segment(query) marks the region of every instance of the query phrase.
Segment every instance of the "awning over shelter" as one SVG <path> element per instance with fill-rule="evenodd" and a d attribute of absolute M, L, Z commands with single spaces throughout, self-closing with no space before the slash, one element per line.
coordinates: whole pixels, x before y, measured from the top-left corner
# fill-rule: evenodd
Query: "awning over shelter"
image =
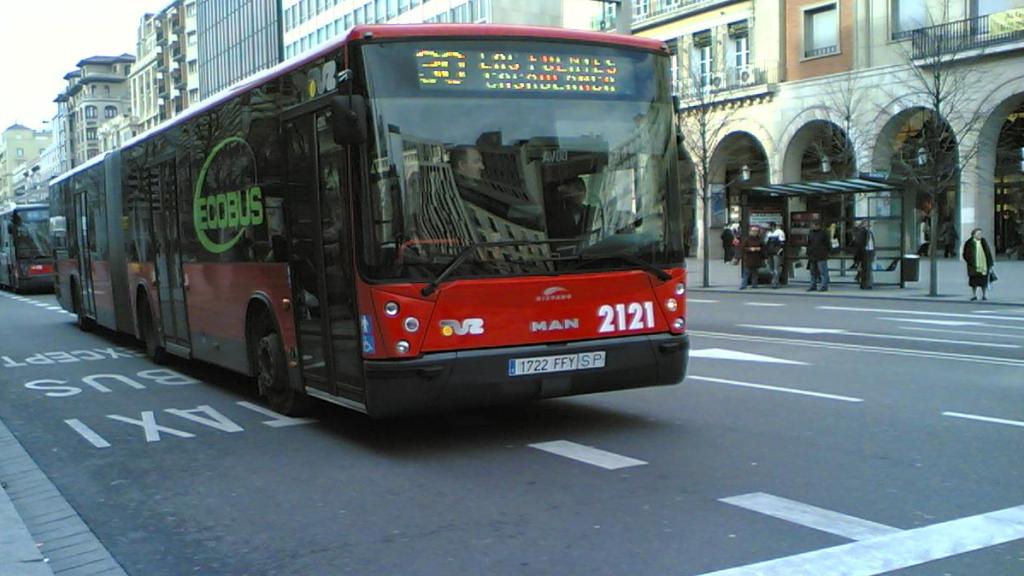
<path fill-rule="evenodd" d="M 781 197 L 840 194 L 888 192 L 897 190 L 891 185 L 884 182 L 859 178 L 850 179 L 800 182 L 752 187 L 743 191 L 748 194 Z"/>

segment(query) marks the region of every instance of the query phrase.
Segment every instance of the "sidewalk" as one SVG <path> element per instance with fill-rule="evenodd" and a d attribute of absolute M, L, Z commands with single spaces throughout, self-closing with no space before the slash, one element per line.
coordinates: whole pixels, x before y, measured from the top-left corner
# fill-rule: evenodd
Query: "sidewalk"
<path fill-rule="evenodd" d="M 759 286 L 757 294 L 780 294 L 828 297 L 832 296 L 931 301 L 959 301 L 968 302 L 971 294 L 968 284 L 964 263 L 958 259 L 940 259 L 938 263 L 938 297 L 928 296 L 930 275 L 928 259 L 921 258 L 920 281 L 906 284 L 902 289 L 897 285 L 881 285 L 877 283 L 884 276 L 880 274 L 876 275 L 876 284 L 873 290 L 861 290 L 854 282 L 854 271 L 846 272 L 847 276 L 842 277 L 837 270 L 838 263 L 834 261 L 830 275 L 831 281 L 828 293 L 807 292 L 809 275 L 806 269 L 798 268 L 788 284 L 773 291 L 766 283 Z M 999 279 L 990 286 L 987 303 L 979 300 L 974 304 L 985 305 L 1011 305 L 1024 306 L 1024 261 L 997 260 L 995 268 Z M 710 288 L 703 288 L 702 276 L 703 262 L 696 258 L 687 258 L 688 286 L 694 291 L 739 292 L 740 267 L 718 259 L 710 262 Z"/>
<path fill-rule="evenodd" d="M 54 572 L 46 562 L 7 493 L 7 486 L 11 479 L 23 473 L 28 469 L 34 469 L 35 465 L 9 430 L 0 421 L 0 576 L 53 576 Z"/>

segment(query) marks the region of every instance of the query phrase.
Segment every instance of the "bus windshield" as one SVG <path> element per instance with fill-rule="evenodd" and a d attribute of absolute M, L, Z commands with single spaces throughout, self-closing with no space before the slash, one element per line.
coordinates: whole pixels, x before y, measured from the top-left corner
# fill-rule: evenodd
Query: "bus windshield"
<path fill-rule="evenodd" d="M 370 277 L 381 279 L 433 280 L 441 271 L 456 277 L 605 270 L 647 266 L 678 266 L 682 264 L 680 218 L 671 216 L 676 197 L 668 163 L 674 152 L 672 109 L 668 87 L 668 58 L 644 51 L 570 43 L 427 39 L 365 46 L 363 56 L 371 105 L 373 138 L 368 196 L 362 200 L 362 258 Z M 468 248 L 473 256 L 455 270 L 445 268 Z"/>
<path fill-rule="evenodd" d="M 14 222 L 15 246 L 17 257 L 22 259 L 41 258 L 49 258 L 51 255 L 50 251 L 48 213 L 46 208 L 30 210 L 23 210 L 15 212 Z"/>

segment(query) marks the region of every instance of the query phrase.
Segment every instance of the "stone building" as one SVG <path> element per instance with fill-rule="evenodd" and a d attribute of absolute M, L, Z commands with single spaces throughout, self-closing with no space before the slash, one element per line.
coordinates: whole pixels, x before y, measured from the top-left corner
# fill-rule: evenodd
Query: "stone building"
<path fill-rule="evenodd" d="M 143 14 L 138 27 L 136 61 L 129 79 L 131 92 L 133 122 L 139 132 L 148 130 L 181 112 L 200 99 L 197 12 L 197 0 L 175 0 L 159 12 Z"/>
<path fill-rule="evenodd" d="M 117 56 L 95 56 L 79 61 L 75 70 L 66 74 L 67 88 L 57 99 L 58 107 L 57 122 L 64 124 L 60 129 L 66 134 L 68 158 L 73 168 L 101 152 L 100 128 L 105 124 L 126 114 L 131 114 L 131 99 L 128 78 L 136 58 L 128 53 Z"/>
<path fill-rule="evenodd" d="M 35 130 L 19 124 L 14 124 L 0 133 L 0 206 L 16 201 L 15 188 L 23 188 L 27 170 L 31 171 L 32 166 L 37 165 L 40 157 L 51 142 L 52 137 L 51 132 L 43 130 Z"/>

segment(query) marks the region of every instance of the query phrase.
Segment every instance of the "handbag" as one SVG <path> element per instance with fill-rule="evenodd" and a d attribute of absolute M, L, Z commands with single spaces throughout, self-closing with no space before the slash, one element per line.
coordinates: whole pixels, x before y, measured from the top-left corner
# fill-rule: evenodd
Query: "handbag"
<path fill-rule="evenodd" d="M 989 269 L 988 280 L 990 283 L 994 282 L 998 280 L 998 277 L 994 269 L 995 268 Z"/>

